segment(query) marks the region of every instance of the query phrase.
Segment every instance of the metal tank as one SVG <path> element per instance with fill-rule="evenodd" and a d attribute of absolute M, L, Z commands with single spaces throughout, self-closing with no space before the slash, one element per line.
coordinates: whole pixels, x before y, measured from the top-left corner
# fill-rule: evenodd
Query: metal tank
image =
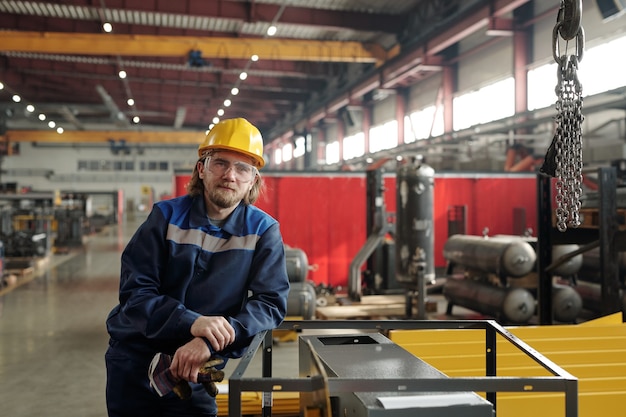
<path fill-rule="evenodd" d="M 285 257 L 287 273 L 290 282 L 304 282 L 307 277 L 309 269 L 308 257 L 304 251 L 298 248 L 289 247 L 285 246 Z"/>
<path fill-rule="evenodd" d="M 554 275 L 565 277 L 573 276 L 579 272 L 583 264 L 583 254 L 577 254 L 558 266 L 550 272 Z M 576 244 L 564 244 L 560 245 L 554 245 L 552 248 L 552 262 L 556 262 L 560 258 L 568 255 L 580 249 L 580 246 Z"/>
<path fill-rule="evenodd" d="M 423 162 L 421 158 L 416 157 L 406 164 L 400 166 L 396 173 L 396 252 L 395 256 L 396 272 L 396 280 L 399 284 L 412 289 L 419 289 L 418 277 L 425 283 L 435 280 L 434 252 L 434 169 Z"/>
<path fill-rule="evenodd" d="M 594 313 L 604 313 L 604 305 L 602 299 L 602 288 L 600 284 L 592 282 L 578 281 L 576 285 L 573 288 L 580 296 L 582 300 L 582 308 L 590 311 Z M 619 289 L 619 295 L 622 302 L 622 310 L 626 312 L 626 291 Z"/>
<path fill-rule="evenodd" d="M 316 292 L 315 287 L 311 282 L 306 281 L 302 282 L 291 282 L 287 302 L 287 316 L 296 317 L 300 317 L 304 320 L 314 320 L 316 313 Z"/>
<path fill-rule="evenodd" d="M 449 303 L 447 314 L 451 314 L 452 305 L 458 305 L 495 318 L 506 323 L 520 324 L 528 322 L 535 312 L 535 299 L 529 291 L 523 288 L 510 288 L 499 287 L 467 279 L 456 279 L 448 278 L 443 287 L 443 293 Z"/>
<path fill-rule="evenodd" d="M 602 280 L 601 272 L 600 253 L 599 248 L 594 248 L 584 253 L 581 268 L 578 275 L 578 278 L 585 281 L 596 283 L 600 283 Z M 619 251 L 617 262 L 619 280 L 623 285 L 626 281 L 626 252 Z"/>
<path fill-rule="evenodd" d="M 554 319 L 561 322 L 570 323 L 574 322 L 582 310 L 583 306 L 583 301 L 581 295 L 573 288 L 571 286 L 559 284 L 554 284 L 552 294 L 552 306 Z"/>
<path fill-rule="evenodd" d="M 454 265 L 463 266 L 487 273 L 493 273 L 502 278 L 506 277 L 519 278 L 528 274 L 535 268 L 536 254 L 532 246 L 521 238 L 513 237 L 495 237 L 491 238 L 471 235 L 452 235 L 444 245 L 443 254 L 445 259 Z"/>

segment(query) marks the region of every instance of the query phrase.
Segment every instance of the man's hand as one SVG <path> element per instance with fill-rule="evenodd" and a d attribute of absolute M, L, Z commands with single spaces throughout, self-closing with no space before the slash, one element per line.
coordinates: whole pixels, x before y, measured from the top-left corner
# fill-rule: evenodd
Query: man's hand
<path fill-rule="evenodd" d="M 191 328 L 191 335 L 198 337 L 203 337 L 207 339 L 213 348 L 215 352 L 219 352 L 235 341 L 235 333 L 234 329 L 224 317 L 220 316 L 200 316 L 193 324 Z"/>
<path fill-rule="evenodd" d="M 198 372 L 211 356 L 211 352 L 205 342 L 200 337 L 196 337 L 179 348 L 174 355 L 169 369 L 175 379 L 180 379 L 196 383 L 198 382 Z"/>

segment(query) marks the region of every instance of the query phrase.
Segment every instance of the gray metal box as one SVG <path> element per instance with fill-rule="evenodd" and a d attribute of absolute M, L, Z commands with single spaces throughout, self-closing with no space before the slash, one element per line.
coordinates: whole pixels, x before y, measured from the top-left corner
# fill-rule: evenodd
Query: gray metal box
<path fill-rule="evenodd" d="M 318 355 L 329 379 L 334 377 L 371 379 L 398 378 L 448 378 L 444 374 L 394 343 L 380 333 L 365 333 L 353 335 L 299 336 L 299 367 L 300 377 L 306 377 L 313 367 L 308 342 Z M 494 413 L 492 404 L 473 392 L 408 392 L 404 391 L 384 392 L 331 392 L 329 392 L 334 416 L 385 417 L 415 416 L 424 417 L 493 417 Z"/>

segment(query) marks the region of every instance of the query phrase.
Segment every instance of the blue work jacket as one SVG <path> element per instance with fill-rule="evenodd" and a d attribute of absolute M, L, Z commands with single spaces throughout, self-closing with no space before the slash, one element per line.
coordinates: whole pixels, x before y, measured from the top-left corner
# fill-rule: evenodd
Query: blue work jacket
<path fill-rule="evenodd" d="M 184 196 L 156 203 L 148 217 L 131 238 L 122 255 L 119 303 L 109 314 L 106 324 L 112 340 L 136 352 L 151 354 L 162 352 L 173 354 L 175 350 L 193 338 L 190 332 L 191 325 L 200 315 L 217 315 L 226 317 L 235 330 L 235 342 L 218 355 L 224 357 L 240 357 L 257 332 L 277 327 L 285 317 L 289 286 L 286 268 L 284 246 L 278 222 L 266 213 L 251 205 L 240 204 L 220 228 L 211 224 L 206 214 L 203 196 Z"/>

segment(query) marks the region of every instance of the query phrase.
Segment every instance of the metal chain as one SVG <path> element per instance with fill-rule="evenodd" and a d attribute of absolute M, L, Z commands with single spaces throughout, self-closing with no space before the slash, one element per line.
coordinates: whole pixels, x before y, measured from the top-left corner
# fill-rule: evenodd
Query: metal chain
<path fill-rule="evenodd" d="M 558 20 L 553 33 L 554 57 L 558 65 L 558 83 L 555 89 L 557 100 L 555 106 L 557 113 L 556 117 L 555 150 L 556 201 L 557 205 L 556 211 L 557 229 L 562 232 L 566 231 L 568 226 L 574 228 L 580 225 L 579 211 L 581 206 L 583 157 L 582 152 L 582 125 L 584 118 L 582 111 L 582 86 L 577 76 L 578 64 L 582 58 L 584 43 L 584 33 L 582 27 L 575 31 L 577 48 L 576 55 L 561 55 L 559 51 L 558 36 L 562 28 L 563 22 Z"/>

